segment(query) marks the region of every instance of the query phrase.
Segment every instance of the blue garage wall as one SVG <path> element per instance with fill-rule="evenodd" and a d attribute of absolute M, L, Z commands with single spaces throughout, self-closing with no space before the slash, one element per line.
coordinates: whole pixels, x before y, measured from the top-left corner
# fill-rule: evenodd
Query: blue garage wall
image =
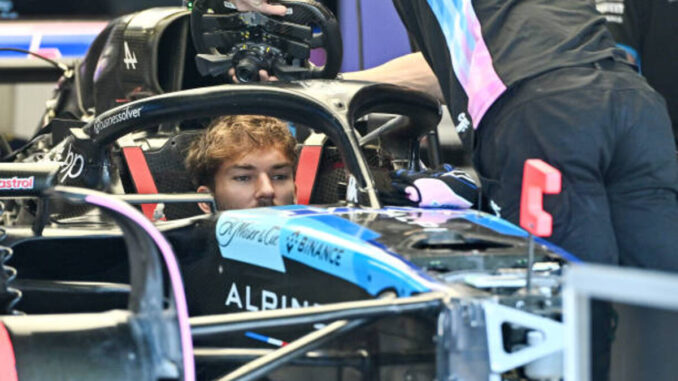
<path fill-rule="evenodd" d="M 393 5 L 392 0 L 339 0 L 338 5 L 338 16 L 342 32 L 344 48 L 344 56 L 341 71 L 352 71 L 359 70 L 358 29 L 356 8 L 356 2 L 360 1 L 362 12 L 363 42 L 364 63 L 366 68 L 377 66 L 391 59 L 411 52 L 408 35 Z"/>

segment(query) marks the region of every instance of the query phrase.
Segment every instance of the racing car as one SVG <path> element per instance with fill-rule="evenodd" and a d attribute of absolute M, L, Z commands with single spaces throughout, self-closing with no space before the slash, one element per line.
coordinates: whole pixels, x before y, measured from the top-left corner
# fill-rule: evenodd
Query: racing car
<path fill-rule="evenodd" d="M 130 308 L 132 318 L 145 317 L 138 295 L 153 299 L 157 318 L 164 306 L 172 312 L 177 295 L 151 298 L 138 278 L 150 277 L 133 258 L 139 250 L 153 252 L 152 243 L 130 251 L 130 228 L 116 228 L 115 219 L 88 204 L 74 207 L 51 195 L 49 189 L 76 187 L 104 191 L 112 198 L 138 205 L 173 248 L 183 278 L 198 378 L 255 379 L 266 375 L 271 379 L 440 379 L 487 380 L 552 379 L 562 377 L 562 344 L 560 276 L 564 267 L 577 259 L 553 245 L 500 218 L 478 210 L 406 207 L 384 204 L 378 190 L 379 176 L 397 166 L 414 170 L 439 164 L 434 132 L 440 120 L 440 105 L 431 96 L 389 85 L 319 79 L 277 83 L 204 86 L 143 97 L 83 118 L 79 123 L 54 123 L 39 132 L 27 147 L 9 155 L 0 175 L 21 185 L 7 191 L 3 244 L 13 256 L 3 255 L 0 294 L 7 314 L 26 313 L 4 319 L 11 342 L 23 343 L 21 333 L 33 330 L 20 325 L 37 314 L 86 314 L 93 320 L 111 310 Z M 312 138 L 301 148 L 300 166 L 316 147 L 316 170 L 298 172 L 299 181 L 311 183 L 308 200 L 321 198 L 324 203 L 228 211 L 203 216 L 187 207 L 210 196 L 194 194 L 183 166 L 184 150 L 206 118 L 240 113 L 269 115 L 309 129 Z M 109 350 L 117 360 L 145 370 L 142 379 L 192 378 L 191 369 L 176 349 L 182 330 L 167 322 L 163 330 L 150 325 L 136 332 L 149 347 L 166 356 L 140 356 L 127 345 L 82 346 L 89 354 L 77 368 L 69 356 L 60 367 L 44 368 L 61 377 L 129 378 L 131 374 L 109 371 L 96 361 L 97 355 Z M 16 352 L 18 379 L 38 378 L 40 366 L 29 365 L 40 348 L 26 344 Z M 201 59 L 207 72 L 233 65 L 214 51 Z M 386 123 L 373 129 L 365 122 L 374 116 L 389 115 Z M 58 340 L 48 348 L 59 348 Z"/>

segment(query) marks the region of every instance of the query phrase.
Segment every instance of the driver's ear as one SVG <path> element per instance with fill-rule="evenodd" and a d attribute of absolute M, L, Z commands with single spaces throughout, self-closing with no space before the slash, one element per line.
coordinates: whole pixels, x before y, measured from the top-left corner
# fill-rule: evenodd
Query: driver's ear
<path fill-rule="evenodd" d="M 212 214 L 212 209 L 209 203 L 200 202 L 199 204 L 198 202 L 198 207 L 206 214 Z M 196 192 L 199 193 L 211 193 L 211 190 L 206 186 L 202 185 L 197 188 Z"/>

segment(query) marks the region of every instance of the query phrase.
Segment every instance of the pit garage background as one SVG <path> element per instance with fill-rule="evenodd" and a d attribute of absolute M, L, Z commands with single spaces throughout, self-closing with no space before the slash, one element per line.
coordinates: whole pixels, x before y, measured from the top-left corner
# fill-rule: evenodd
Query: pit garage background
<path fill-rule="evenodd" d="M 180 5 L 180 0 L 72 0 L 64 1 L 42 0 L 0 0 L 0 46 L 30 49 L 64 62 L 82 57 L 93 39 L 109 20 L 119 15 L 155 6 Z M 620 318 L 613 347 L 611 380 L 673 380 L 678 370 L 678 362 L 668 360 L 678 351 L 678 313 L 658 309 L 616 304 L 615 309 Z M 335 12 L 341 24 L 344 47 L 343 72 L 373 67 L 413 50 L 409 38 L 390 0 L 331 0 L 323 2 Z M 0 132 L 11 138 L 26 139 L 35 132 L 39 117 L 51 95 L 58 73 L 46 64 L 22 54 L 2 52 L 0 58 Z M 441 124 L 440 134 L 441 142 L 446 150 L 444 160 L 458 163 L 462 161 L 459 142 L 454 135 L 451 121 L 448 114 Z"/>

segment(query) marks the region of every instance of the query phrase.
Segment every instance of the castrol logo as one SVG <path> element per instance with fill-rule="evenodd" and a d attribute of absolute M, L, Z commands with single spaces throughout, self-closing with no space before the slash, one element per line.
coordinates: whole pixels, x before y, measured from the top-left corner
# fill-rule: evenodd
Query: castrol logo
<path fill-rule="evenodd" d="M 0 178 L 0 190 L 22 190 L 24 189 L 29 190 L 34 189 L 34 176 L 29 177 L 25 178 L 21 178 L 16 176 L 11 178 Z"/>

